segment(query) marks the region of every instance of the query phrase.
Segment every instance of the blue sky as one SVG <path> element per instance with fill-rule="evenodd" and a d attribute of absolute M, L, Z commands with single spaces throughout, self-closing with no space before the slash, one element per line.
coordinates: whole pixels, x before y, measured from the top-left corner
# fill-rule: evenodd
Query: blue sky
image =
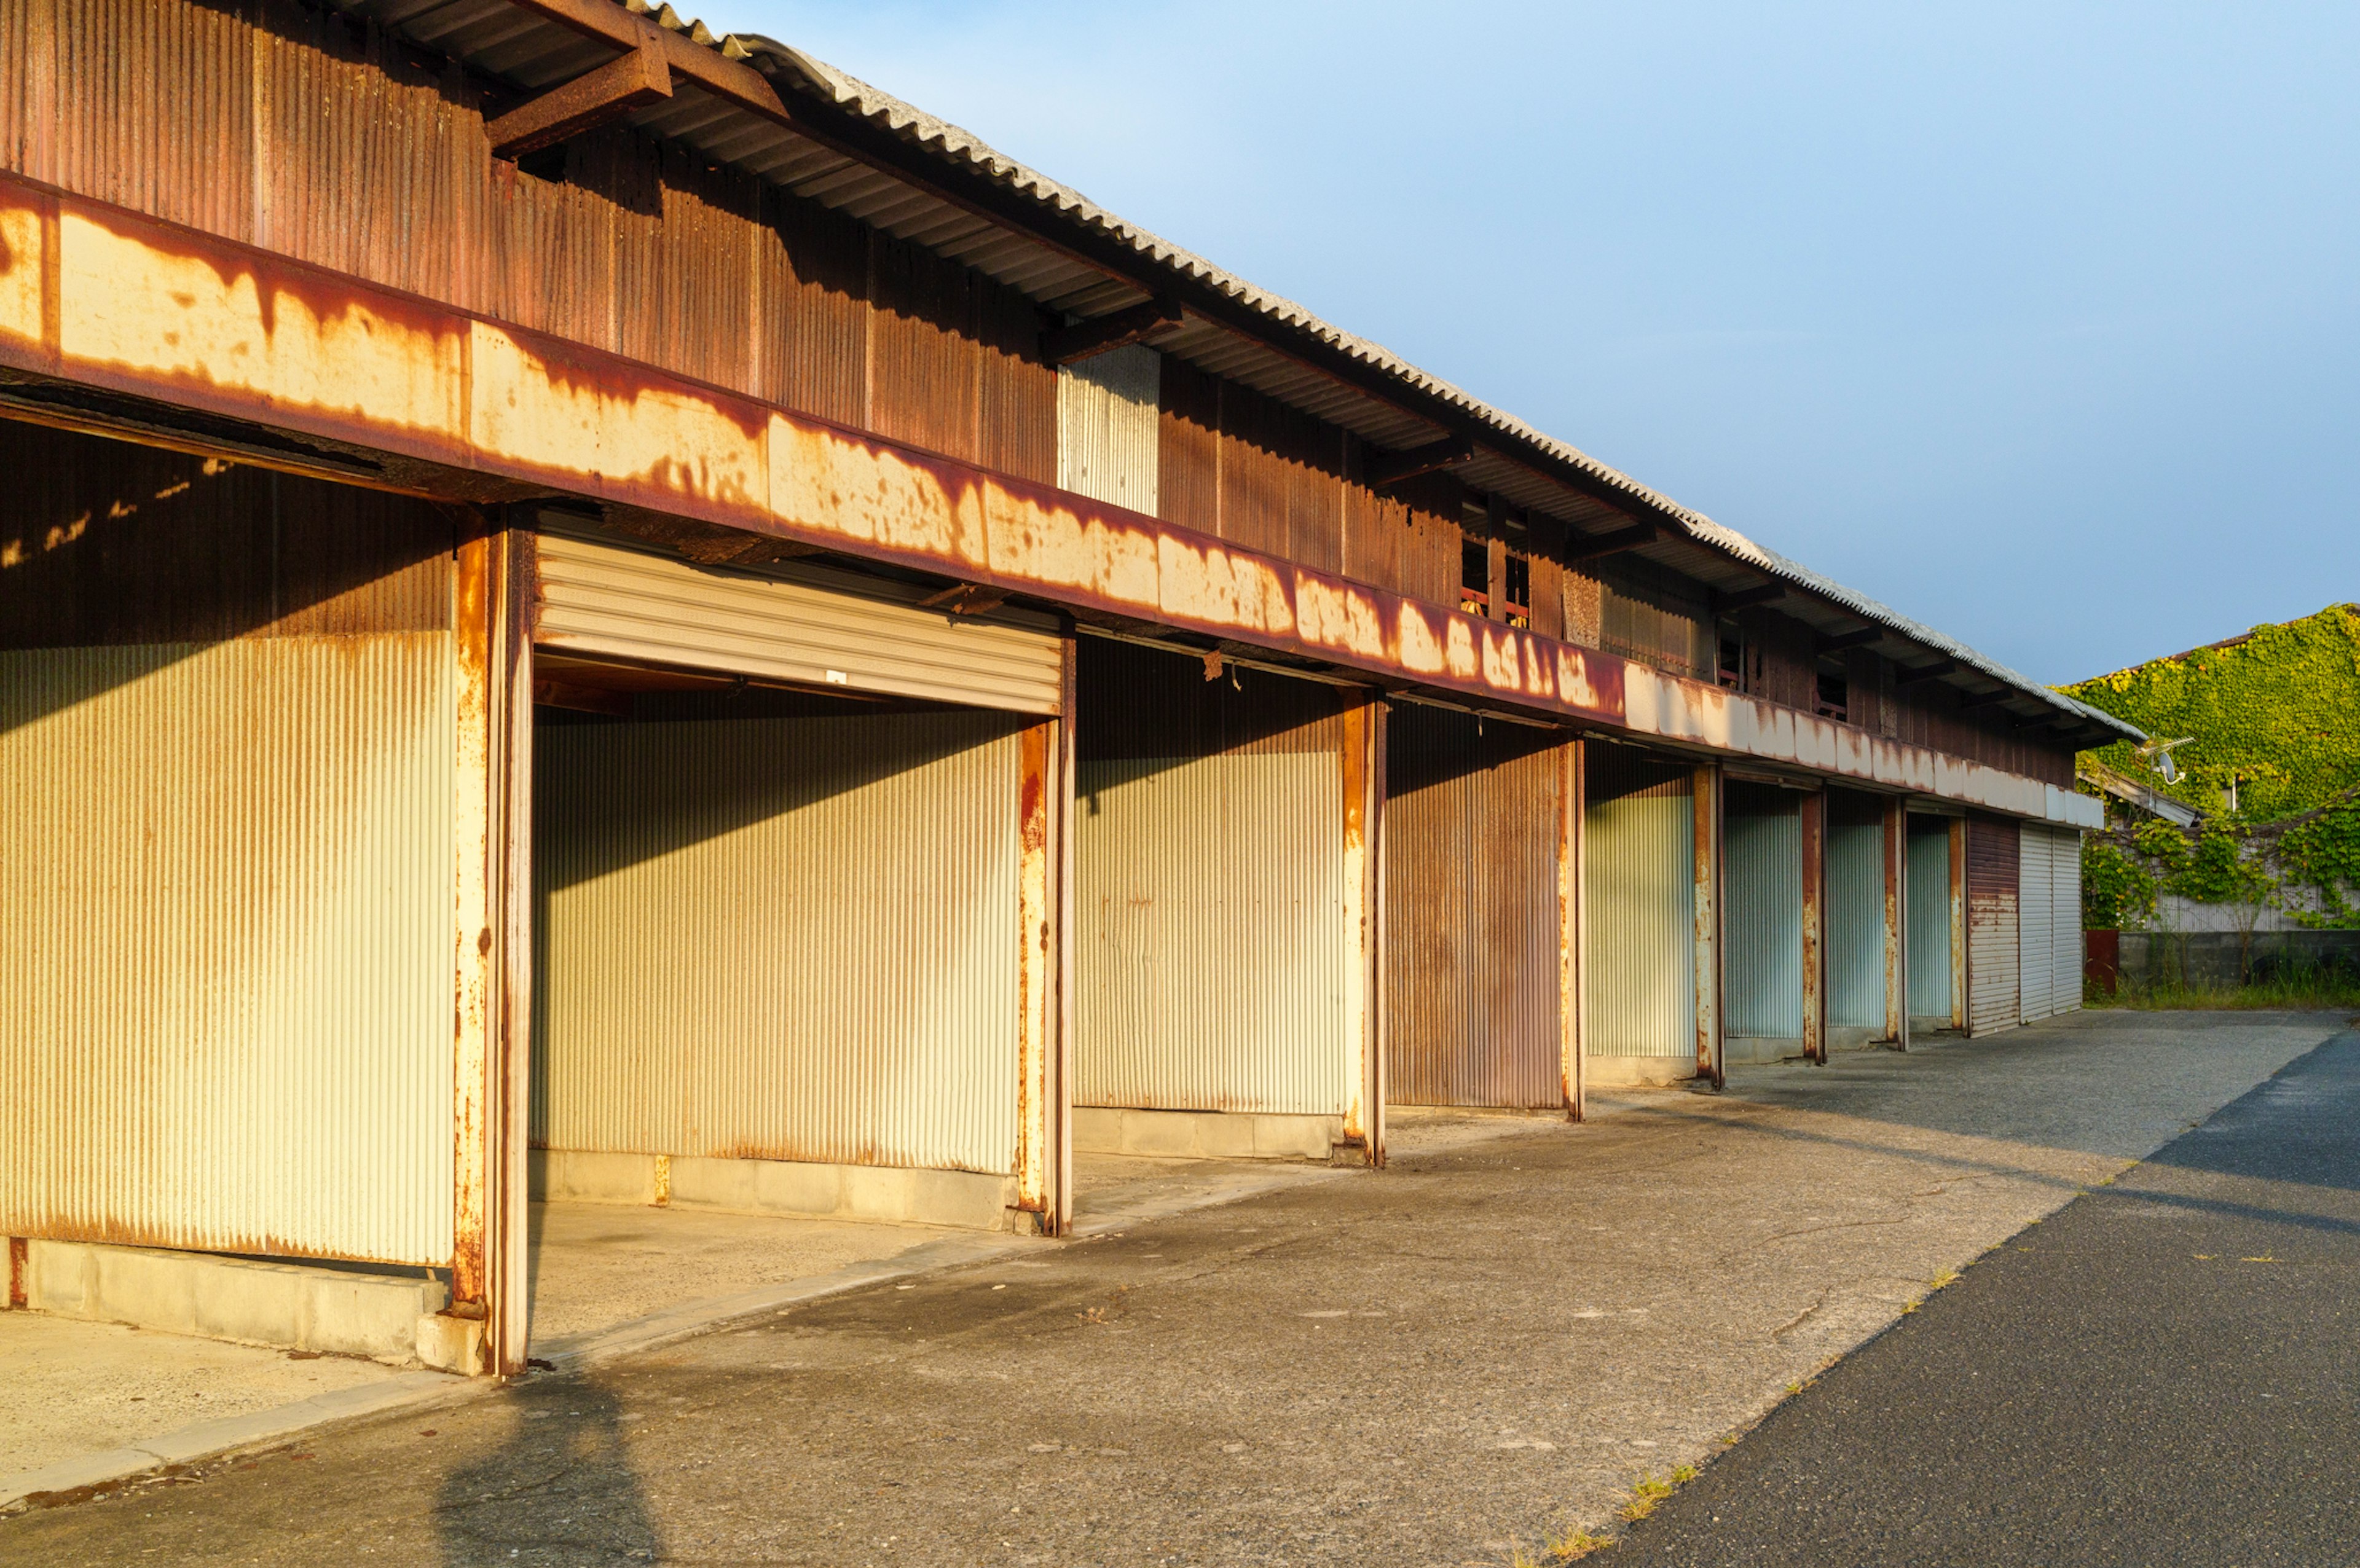
<path fill-rule="evenodd" d="M 2360 6 L 1575 4 L 1090 5 L 1005 0 L 735 0 L 702 13 L 715 28 L 770 33 L 963 125 L 1126 216 L 1395 351 L 1789 555 L 2049 681 L 2074 680 L 2360 595 Z"/>

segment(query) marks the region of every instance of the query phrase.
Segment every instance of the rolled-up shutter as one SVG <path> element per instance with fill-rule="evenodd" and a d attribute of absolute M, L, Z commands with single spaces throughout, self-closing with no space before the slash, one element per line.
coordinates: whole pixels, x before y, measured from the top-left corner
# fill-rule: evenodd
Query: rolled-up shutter
<path fill-rule="evenodd" d="M 572 652 L 829 688 L 1044 714 L 1058 713 L 1063 694 L 1064 643 L 1055 620 L 1006 610 L 973 616 L 924 607 L 924 588 L 795 563 L 754 571 L 717 570 L 563 534 L 539 535 L 537 644 Z"/>
<path fill-rule="evenodd" d="M 2079 1010 L 2082 1001 L 2082 930 L 2081 884 L 2081 833 L 2077 829 L 2053 829 L 2052 863 L 2052 939 L 2054 946 L 2051 1013 Z"/>

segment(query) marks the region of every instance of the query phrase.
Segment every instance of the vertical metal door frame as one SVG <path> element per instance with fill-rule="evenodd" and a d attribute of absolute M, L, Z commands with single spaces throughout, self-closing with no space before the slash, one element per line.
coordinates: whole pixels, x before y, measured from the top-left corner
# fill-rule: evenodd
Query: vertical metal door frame
<path fill-rule="evenodd" d="M 1693 775 L 1695 985 L 1697 1076 L 1709 1079 L 1716 1089 L 1725 1087 L 1721 1016 L 1722 989 L 1721 882 L 1722 841 L 1722 775 L 1717 763 L 1699 766 Z"/>
<path fill-rule="evenodd" d="M 1825 831 L 1827 798 L 1823 790 L 1805 794 L 1799 801 L 1802 910 L 1802 1009 L 1803 1055 L 1810 1062 L 1823 1066 L 1827 1061 Z"/>
<path fill-rule="evenodd" d="M 452 1314 L 483 1323 L 484 1370 L 509 1377 L 526 1369 L 530 1273 L 526 1156 L 530 1066 L 531 705 L 532 537 L 525 528 L 485 526 L 479 519 L 455 551 L 454 952 L 456 991 L 453 1041 L 454 1236 L 451 1290 Z"/>
<path fill-rule="evenodd" d="M 1349 1057 L 1345 1138 L 1361 1142 L 1370 1166 L 1381 1168 L 1384 1161 L 1382 840 L 1387 705 L 1371 691 L 1344 710 L 1340 768 L 1344 811 L 1344 873 L 1348 903 L 1346 925 L 1359 947 L 1351 969 L 1360 991 L 1357 1007 L 1348 1007 L 1353 1057 Z"/>
<path fill-rule="evenodd" d="M 1559 974 L 1560 1072 L 1568 1119 L 1578 1122 L 1586 1119 L 1586 1051 L 1582 1030 L 1584 971 L 1581 962 L 1582 942 L 1587 928 L 1585 802 L 1586 749 L 1583 741 L 1575 738 L 1558 748 L 1557 847 Z"/>
<path fill-rule="evenodd" d="M 1065 626 L 1057 755 L 1061 784 L 1057 790 L 1054 832 L 1056 1036 L 1051 1054 L 1054 1078 L 1050 1103 L 1055 1117 L 1052 1142 L 1055 1199 L 1050 1218 L 1052 1235 L 1070 1235 L 1074 1215 L 1072 1110 L 1076 994 L 1075 978 L 1075 804 L 1076 800 L 1077 640 L 1071 624 Z"/>
<path fill-rule="evenodd" d="M 1884 889 L 1885 966 L 1885 1040 L 1907 1052 L 1909 1042 L 1906 926 L 1907 904 L 1907 809 L 1905 801 L 1896 797 L 1885 801 L 1884 822 Z"/>

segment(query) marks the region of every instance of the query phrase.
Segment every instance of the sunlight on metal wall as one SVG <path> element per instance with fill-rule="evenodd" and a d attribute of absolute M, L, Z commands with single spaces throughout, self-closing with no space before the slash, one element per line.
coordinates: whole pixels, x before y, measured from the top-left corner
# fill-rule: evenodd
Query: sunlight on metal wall
<path fill-rule="evenodd" d="M 1692 779 L 1688 768 L 1627 758 L 1619 748 L 1598 746 L 1590 750 L 1586 821 L 1585 1040 L 1590 1056 L 1695 1055 L 1694 817 Z"/>
<path fill-rule="evenodd" d="M 453 1251 L 453 640 L 446 631 L 0 652 L 0 1232 L 230 1251 L 442 1264 Z"/>

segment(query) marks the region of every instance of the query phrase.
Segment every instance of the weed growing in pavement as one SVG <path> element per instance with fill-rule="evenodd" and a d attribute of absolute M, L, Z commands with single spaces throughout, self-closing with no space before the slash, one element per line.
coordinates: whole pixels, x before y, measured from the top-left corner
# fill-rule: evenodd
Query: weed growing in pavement
<path fill-rule="evenodd" d="M 1939 1272 L 1929 1282 L 1930 1288 L 1937 1290 L 1946 1288 L 1950 1285 L 1956 1282 L 1960 1276 L 1957 1270 L 1946 1268 Z"/>
<path fill-rule="evenodd" d="M 1575 1562 L 1613 1544 L 1615 1537 L 1594 1535 L 1585 1529 L 1573 1527 L 1548 1541 L 1546 1546 L 1553 1563 L 1560 1563 Z"/>
<path fill-rule="evenodd" d="M 1621 1510 L 1621 1517 L 1629 1521 L 1635 1522 L 1647 1518 L 1663 1499 L 1670 1495 L 1674 1488 L 1671 1483 L 1644 1476 L 1633 1487 L 1633 1496 Z"/>
<path fill-rule="evenodd" d="M 1697 1469 L 1694 1465 L 1683 1465 L 1675 1468 L 1671 1474 L 1671 1479 L 1674 1485 L 1684 1485 L 1695 1478 L 1698 1473 Z"/>

